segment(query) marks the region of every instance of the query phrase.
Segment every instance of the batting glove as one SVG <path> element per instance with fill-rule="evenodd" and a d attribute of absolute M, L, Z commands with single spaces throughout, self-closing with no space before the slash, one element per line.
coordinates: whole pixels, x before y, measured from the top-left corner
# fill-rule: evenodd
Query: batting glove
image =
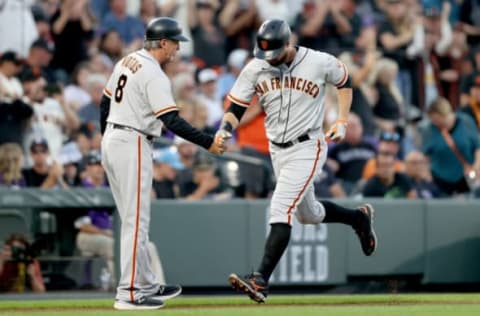
<path fill-rule="evenodd" d="M 228 140 L 232 138 L 232 133 L 224 129 L 221 129 L 217 131 L 216 135 L 224 139 L 224 140 Z"/>
<path fill-rule="evenodd" d="M 327 132 L 326 135 L 327 139 L 331 140 L 335 142 L 338 142 L 344 139 L 346 134 L 347 125 L 347 121 L 338 119 L 331 127 Z"/>

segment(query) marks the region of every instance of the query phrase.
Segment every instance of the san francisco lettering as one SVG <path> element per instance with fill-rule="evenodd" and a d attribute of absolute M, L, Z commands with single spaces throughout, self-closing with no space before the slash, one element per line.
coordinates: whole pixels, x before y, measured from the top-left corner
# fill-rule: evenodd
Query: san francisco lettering
<path fill-rule="evenodd" d="M 273 77 L 268 80 L 264 80 L 259 83 L 255 86 L 255 91 L 258 96 L 262 96 L 268 92 L 282 89 L 282 83 L 283 85 L 283 89 L 292 89 L 300 91 L 311 96 L 315 99 L 318 95 L 320 90 L 319 85 L 309 80 L 299 77 L 295 77 L 285 77 L 283 81 L 278 77 Z"/>

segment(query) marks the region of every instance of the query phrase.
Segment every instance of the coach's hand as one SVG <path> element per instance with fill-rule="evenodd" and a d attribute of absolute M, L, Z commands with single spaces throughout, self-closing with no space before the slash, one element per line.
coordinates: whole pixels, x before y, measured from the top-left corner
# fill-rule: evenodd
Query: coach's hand
<path fill-rule="evenodd" d="M 226 148 L 225 143 L 225 139 L 219 135 L 217 133 L 214 138 L 214 142 L 212 144 L 209 149 L 209 152 L 215 154 L 222 154 L 225 152 Z"/>
<path fill-rule="evenodd" d="M 340 119 L 335 122 L 327 132 L 326 134 L 326 138 L 332 141 L 337 142 L 341 141 L 345 138 L 347 126 L 347 121 L 345 120 L 340 120 Z"/>

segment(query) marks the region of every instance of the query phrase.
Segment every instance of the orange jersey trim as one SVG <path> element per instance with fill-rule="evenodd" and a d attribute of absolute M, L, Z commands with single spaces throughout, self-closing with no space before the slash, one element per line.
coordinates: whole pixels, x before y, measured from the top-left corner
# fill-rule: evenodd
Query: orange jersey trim
<path fill-rule="evenodd" d="M 111 98 L 112 94 L 111 93 L 108 89 L 105 88 L 104 90 L 104 94 L 108 97 Z"/>
<path fill-rule="evenodd" d="M 292 211 L 298 201 L 311 181 L 315 173 L 316 168 L 318 163 L 319 157 L 321 150 L 320 141 L 317 141 L 317 151 L 316 156 L 313 167 L 307 180 L 299 193 L 290 206 L 287 212 L 288 219 L 287 220 L 288 224 L 291 225 L 291 223 Z"/>
<path fill-rule="evenodd" d="M 339 83 L 336 84 L 337 87 L 341 87 L 342 86 L 346 83 L 348 76 L 348 72 L 344 63 L 342 63 L 342 66 L 344 71 L 344 75 L 342 79 L 341 79 Z"/>
<path fill-rule="evenodd" d="M 138 136 L 137 141 L 137 194 L 136 199 L 137 197 L 136 213 L 135 228 L 133 249 L 132 272 L 131 280 L 130 285 L 130 299 L 132 303 L 134 300 L 134 289 L 136 269 L 137 249 L 138 235 L 140 216 L 140 209 L 141 187 L 141 138 L 142 137 Z"/>
<path fill-rule="evenodd" d="M 165 113 L 169 112 L 173 110 L 177 110 L 178 109 L 176 105 L 171 105 L 173 106 L 168 106 L 154 113 L 155 116 L 158 116 Z"/>
<path fill-rule="evenodd" d="M 250 102 L 241 100 L 235 97 L 230 94 L 228 94 L 227 97 L 231 102 L 238 104 L 242 106 L 247 107 L 249 106 Z"/>

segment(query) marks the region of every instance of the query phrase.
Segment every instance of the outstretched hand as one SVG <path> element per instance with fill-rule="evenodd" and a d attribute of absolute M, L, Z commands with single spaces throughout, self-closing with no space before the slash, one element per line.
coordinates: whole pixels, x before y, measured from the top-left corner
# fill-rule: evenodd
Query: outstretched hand
<path fill-rule="evenodd" d="M 223 137 L 217 132 L 217 133 L 214 138 L 214 140 L 208 151 L 213 154 L 222 154 L 224 153 L 226 149 L 225 142 L 225 138 Z"/>
<path fill-rule="evenodd" d="M 329 140 L 336 142 L 342 141 L 345 138 L 347 126 L 347 122 L 344 120 L 337 120 L 326 133 L 326 138 Z"/>

